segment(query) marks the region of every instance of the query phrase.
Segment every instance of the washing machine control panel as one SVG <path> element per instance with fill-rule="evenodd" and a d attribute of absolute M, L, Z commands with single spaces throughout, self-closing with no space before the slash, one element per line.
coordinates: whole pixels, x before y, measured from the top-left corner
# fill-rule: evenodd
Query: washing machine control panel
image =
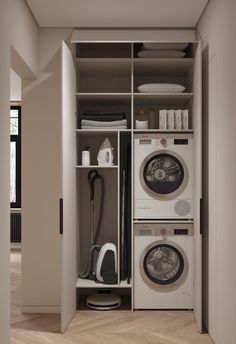
<path fill-rule="evenodd" d="M 192 148 L 192 142 L 193 140 L 191 135 L 185 134 L 136 134 L 135 136 L 136 144 L 141 147 L 160 147 L 165 148 L 173 146 L 181 148 L 182 147 L 188 148 Z"/>
<path fill-rule="evenodd" d="M 189 224 L 171 223 L 166 224 L 162 223 L 144 223 L 140 224 L 135 224 L 134 228 L 135 234 L 135 236 L 158 236 L 166 238 L 166 237 L 171 236 L 176 236 L 180 235 L 187 236 L 193 236 L 193 224 Z"/>

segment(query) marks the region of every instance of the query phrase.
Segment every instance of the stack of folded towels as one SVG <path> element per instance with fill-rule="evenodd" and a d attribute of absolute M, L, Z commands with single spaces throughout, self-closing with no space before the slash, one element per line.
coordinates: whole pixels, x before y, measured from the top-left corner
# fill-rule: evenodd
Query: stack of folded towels
<path fill-rule="evenodd" d="M 81 129 L 104 129 L 108 128 L 119 129 L 127 129 L 127 123 L 126 114 L 122 112 L 110 112 L 90 111 L 86 111 L 82 113 L 81 125 Z"/>
<path fill-rule="evenodd" d="M 138 57 L 145 58 L 180 58 L 185 56 L 187 54 L 183 51 L 187 48 L 188 44 L 189 43 L 143 43 L 141 50 L 137 53 Z"/>

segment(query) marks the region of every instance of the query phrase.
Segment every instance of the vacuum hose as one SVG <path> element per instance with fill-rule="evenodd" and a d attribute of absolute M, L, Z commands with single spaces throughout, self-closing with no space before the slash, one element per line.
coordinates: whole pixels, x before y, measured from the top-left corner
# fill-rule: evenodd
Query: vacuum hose
<path fill-rule="evenodd" d="M 104 178 L 99 174 L 97 170 L 90 170 L 88 174 L 88 182 L 90 185 L 90 222 L 91 220 L 90 227 L 91 245 L 89 254 L 89 258 L 86 270 L 80 274 L 80 277 L 84 279 L 94 279 L 94 275 L 92 270 L 93 268 L 93 258 L 95 250 L 99 250 L 101 246 L 97 244 L 98 239 L 101 227 L 102 218 L 104 206 L 105 194 L 105 187 Z M 98 220 L 97 225 L 95 231 L 94 230 L 94 210 L 95 190 L 96 180 L 100 180 L 101 190 L 101 196 L 100 203 Z"/>

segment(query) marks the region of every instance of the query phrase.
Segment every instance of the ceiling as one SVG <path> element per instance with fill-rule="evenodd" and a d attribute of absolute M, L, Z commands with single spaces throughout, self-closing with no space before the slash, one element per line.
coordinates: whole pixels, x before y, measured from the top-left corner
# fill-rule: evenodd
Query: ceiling
<path fill-rule="evenodd" d="M 49 0 L 25 0 L 28 4 L 36 20 L 41 27 L 108 27 L 128 27 L 139 27 L 137 28 L 146 27 L 194 27 L 197 23 L 208 1 L 209 0 Z"/>

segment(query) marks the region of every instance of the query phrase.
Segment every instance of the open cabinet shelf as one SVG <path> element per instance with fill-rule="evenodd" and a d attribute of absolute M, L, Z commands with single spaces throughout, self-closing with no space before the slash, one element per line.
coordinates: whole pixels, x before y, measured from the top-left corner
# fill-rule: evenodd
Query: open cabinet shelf
<path fill-rule="evenodd" d="M 200 187 L 201 125 L 201 109 L 200 104 L 201 83 L 199 42 L 191 41 L 189 45 L 185 50 L 186 56 L 182 58 L 138 58 L 138 53 L 143 43 L 136 38 L 129 42 L 75 42 L 75 57 L 73 63 L 75 82 L 73 95 L 76 107 L 64 112 L 65 122 L 73 113 L 73 129 L 66 137 L 73 136 L 75 148 L 75 161 L 73 161 L 73 171 L 68 178 L 73 174 L 75 181 L 73 188 L 68 188 L 71 193 L 76 192 L 76 219 L 78 224 L 72 245 L 76 244 L 76 276 L 73 282 L 77 292 L 77 309 L 81 309 L 85 296 L 97 291 L 117 293 L 128 298 L 129 309 L 136 309 L 134 302 L 135 287 L 134 283 L 135 265 L 140 263 L 134 260 L 134 241 L 135 233 L 134 224 L 173 223 L 172 220 L 155 219 L 151 220 L 137 220 L 134 216 L 134 193 L 135 185 L 134 172 L 136 165 L 134 150 L 134 139 L 144 133 L 144 138 L 155 134 L 173 138 L 172 134 L 186 134 L 194 138 L 195 176 L 199 177 L 199 181 L 194 180 L 194 217 L 191 221 L 175 220 L 176 223 L 194 223 L 195 241 L 199 240 L 200 213 L 199 206 Z M 101 185 L 95 185 L 95 201 L 91 204 L 88 176 L 91 170 L 97 170 L 104 180 L 105 186 L 105 199 L 100 232 L 97 239 L 97 244 L 101 246 L 108 242 L 115 245 L 117 249 L 117 283 L 113 284 L 103 283 L 97 283 L 88 279 L 80 279 L 80 275 L 87 265 L 91 247 L 90 230 L 92 219 L 91 210 L 95 209 L 94 222 L 97 223 L 99 206 L 101 202 Z M 189 126 L 186 130 L 160 129 L 160 110 L 188 110 Z M 151 83 L 179 84 L 185 86 L 185 91 L 181 93 L 138 93 L 138 86 Z M 99 166 L 97 159 L 100 148 L 107 137 L 111 143 L 114 156 L 113 165 L 107 166 Z M 120 128 L 106 118 L 104 127 L 97 127 L 93 122 L 97 122 L 96 116 L 109 116 L 124 116 L 126 124 Z M 140 114 L 140 109 L 144 110 L 148 121 L 147 129 L 139 129 L 137 124 Z M 82 153 L 89 145 L 91 153 L 91 161 L 89 166 L 82 165 Z M 72 144 L 63 152 L 66 157 L 71 153 Z M 94 117 L 89 124 L 84 124 L 88 117 Z M 64 92 L 69 97 L 71 89 L 65 88 Z M 96 255 L 92 267 L 94 273 L 96 266 Z M 70 218 L 70 208 L 67 204 L 68 215 L 66 221 Z M 64 161 L 64 169 L 66 174 L 68 165 Z M 150 121 L 152 110 L 154 120 Z M 108 268 L 112 268 L 110 261 Z"/>
<path fill-rule="evenodd" d="M 118 284 L 110 284 L 98 283 L 92 280 L 78 278 L 77 280 L 76 287 L 79 288 L 101 288 L 105 289 L 122 288 L 131 288 L 132 286 L 131 282 L 129 285 L 127 281 L 122 281 Z"/>

